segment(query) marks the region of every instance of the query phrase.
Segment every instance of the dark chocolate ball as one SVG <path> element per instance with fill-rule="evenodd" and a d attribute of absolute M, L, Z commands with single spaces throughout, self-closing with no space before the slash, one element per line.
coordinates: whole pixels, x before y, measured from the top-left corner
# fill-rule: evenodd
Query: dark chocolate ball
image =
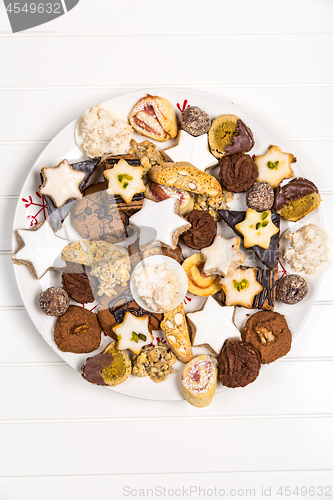
<path fill-rule="evenodd" d="M 246 195 L 246 203 L 248 207 L 259 212 L 264 212 L 262 211 L 269 210 L 273 206 L 274 200 L 274 191 L 272 187 L 268 183 L 264 182 L 255 182 L 253 186 L 249 189 Z"/>
<path fill-rule="evenodd" d="M 39 301 L 39 306 L 42 310 L 44 314 L 51 316 L 60 316 L 64 314 L 67 310 L 70 302 L 69 297 L 67 293 L 63 288 L 57 287 L 50 287 L 40 294 Z"/>
<path fill-rule="evenodd" d="M 299 302 L 307 295 L 308 291 L 308 285 L 305 279 L 300 276 L 296 274 L 291 274 L 280 278 L 277 284 L 276 296 L 278 300 L 282 302 L 290 305 L 295 304 Z"/>

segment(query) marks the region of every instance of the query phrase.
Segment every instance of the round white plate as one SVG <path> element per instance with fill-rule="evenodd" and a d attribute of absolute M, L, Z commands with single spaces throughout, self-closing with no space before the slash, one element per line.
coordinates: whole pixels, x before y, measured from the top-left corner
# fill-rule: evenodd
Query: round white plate
<path fill-rule="evenodd" d="M 203 92 L 183 89 L 158 88 L 129 93 L 112 99 L 104 103 L 118 108 L 128 116 L 137 101 L 148 93 L 163 96 L 171 102 L 178 116 L 187 105 L 199 106 L 213 118 L 221 114 L 229 113 L 236 114 L 252 129 L 256 144 L 249 154 L 263 154 L 271 144 L 277 145 L 285 152 L 293 152 L 289 146 L 274 129 L 248 110 L 223 98 Z M 42 198 L 37 194 L 40 183 L 40 171 L 42 167 L 53 167 L 66 158 L 70 163 L 86 159 L 75 143 L 75 129 L 77 120 L 73 120 L 57 135 L 44 150 L 33 165 L 20 194 L 14 220 L 14 230 L 26 228 L 45 219 L 46 212 Z M 93 353 L 83 354 L 64 353 L 58 349 L 53 339 L 54 318 L 45 316 L 37 305 L 39 294 L 50 286 L 59 286 L 61 282 L 61 273 L 50 271 L 38 281 L 34 279 L 27 266 L 15 266 L 14 270 L 20 292 L 25 306 L 34 324 L 45 340 L 65 362 L 79 371 L 86 358 L 100 352 L 110 341 L 109 337 L 104 336 L 100 348 Z M 165 382 L 158 384 L 151 381 L 149 377 L 141 378 L 131 375 L 125 383 L 111 389 L 117 392 L 139 398 L 155 400 L 182 400 L 181 373 L 184 365 L 177 361 L 174 374 L 170 375 Z M 309 293 L 303 301 L 296 305 L 290 306 L 277 302 L 275 310 L 285 315 L 294 338 L 301 328 L 311 309 L 320 285 L 320 278 L 309 281 Z M 184 307 L 187 312 L 199 310 L 206 299 L 189 295 L 184 300 Z M 237 328 L 242 329 L 249 314 L 253 314 L 255 311 L 237 307 L 236 320 Z M 316 210 L 302 220 L 303 224 L 311 222 L 322 226 L 321 210 Z M 244 194 L 236 195 L 229 207 L 235 210 L 245 210 Z M 219 233 L 229 238 L 235 235 L 224 223 L 219 222 Z M 299 161 L 293 165 L 294 175 L 307 177 L 305 170 Z M 156 143 L 159 150 L 172 146 L 177 141 L 173 140 L 165 143 Z M 243 248 L 249 259 L 245 264 L 261 265 Z M 281 221 L 281 234 L 294 224 Z M 66 236 L 70 235 L 70 240 L 75 241 L 78 236 L 67 227 Z M 17 251 L 18 245 L 16 234 L 13 233 L 13 251 Z M 134 133 L 133 138 L 139 142 L 147 139 Z M 209 352 L 202 348 L 194 348 L 195 354 Z M 227 389 L 218 382 L 217 393 Z M 95 309 L 97 303 L 84 305 L 90 310 Z M 184 256 L 188 256 L 193 252 L 187 249 Z M 164 337 L 160 330 L 155 336 Z M 56 234 L 63 235 L 62 229 Z"/>

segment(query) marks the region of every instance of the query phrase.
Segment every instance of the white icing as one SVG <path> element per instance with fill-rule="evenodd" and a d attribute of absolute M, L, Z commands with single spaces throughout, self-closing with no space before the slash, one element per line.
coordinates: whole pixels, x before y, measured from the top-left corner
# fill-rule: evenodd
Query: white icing
<path fill-rule="evenodd" d="M 204 134 L 200 136 L 195 137 L 180 129 L 178 144 L 175 146 L 166 150 L 167 155 L 175 162 L 186 161 L 190 163 L 202 171 L 217 164 L 216 158 L 209 152 L 208 145 L 208 135 Z"/>
<path fill-rule="evenodd" d="M 245 262 L 245 258 L 242 253 L 238 251 L 240 243 L 240 239 L 236 237 L 231 239 L 226 239 L 217 234 L 212 245 L 201 250 L 201 252 L 205 259 L 204 270 L 204 274 L 210 275 L 218 272 L 220 275 L 227 277 L 231 275 L 238 266 Z"/>
<path fill-rule="evenodd" d="M 261 213 L 249 208 L 246 213 L 245 220 L 235 226 L 238 231 L 244 236 L 244 245 L 247 249 L 252 246 L 257 245 L 265 249 L 269 248 L 271 237 L 275 234 L 279 232 L 279 228 L 275 226 L 271 219 L 271 211 L 269 210 Z M 264 213 L 268 216 L 264 219 L 262 218 Z M 256 229 L 258 222 L 261 226 L 257 229 Z"/>
<path fill-rule="evenodd" d="M 18 230 L 19 235 L 25 244 L 26 245 L 14 255 L 14 259 L 28 261 L 33 265 L 38 279 L 49 269 L 53 267 L 65 267 L 65 262 L 59 259 L 62 249 L 67 245 L 67 241 L 55 235 L 47 220 L 36 230 Z"/>
<path fill-rule="evenodd" d="M 155 338 L 150 334 L 148 327 L 148 323 L 149 319 L 148 316 L 137 317 L 127 311 L 123 321 L 120 325 L 113 327 L 115 332 L 118 337 L 117 348 L 121 350 L 128 349 L 132 350 L 135 354 L 139 354 L 143 346 L 150 344 Z M 146 341 L 139 339 L 138 338 L 138 342 L 130 339 L 133 338 L 133 331 L 137 334 L 142 334 L 146 336 Z"/>
<path fill-rule="evenodd" d="M 229 338 L 240 337 L 240 333 L 233 323 L 232 319 L 234 312 L 234 307 L 221 306 L 211 297 L 208 298 L 202 310 L 192 313 L 188 313 L 187 316 L 195 326 L 196 330 L 193 342 L 193 346 L 200 346 L 204 344 L 208 344 L 216 354 L 219 354 L 225 341 Z"/>
<path fill-rule="evenodd" d="M 74 170 L 65 158 L 57 167 L 50 168 L 48 167 L 42 170 L 43 177 L 46 181 L 39 191 L 42 194 L 51 197 L 57 207 L 61 207 L 68 199 L 77 199 L 83 196 L 78 188 L 85 176 L 85 173 Z"/>
<path fill-rule="evenodd" d="M 263 288 L 261 284 L 257 282 L 256 277 L 256 271 L 253 267 L 245 270 L 237 269 L 230 278 L 224 278 L 220 280 L 220 283 L 226 296 L 226 305 L 229 306 L 239 305 L 244 307 L 251 308 L 255 295 L 261 292 Z M 242 280 L 246 280 L 248 283 L 248 287 L 240 290 L 237 289 L 234 283 L 234 281 L 241 284 Z"/>
<path fill-rule="evenodd" d="M 174 233 L 179 230 L 188 227 L 188 222 L 175 213 L 176 200 L 173 198 L 169 198 L 160 202 L 154 202 L 148 199 L 144 199 L 143 208 L 138 212 L 130 217 L 129 221 L 130 225 L 142 228 L 149 228 L 149 241 L 143 241 L 143 234 L 140 229 L 140 245 L 146 244 L 154 239 L 155 239 L 171 247 L 174 247 L 173 240 Z M 144 231 L 144 236 L 147 236 L 147 231 Z"/>
<path fill-rule="evenodd" d="M 104 171 L 104 177 L 109 181 L 107 192 L 110 195 L 120 195 L 126 203 L 130 202 L 135 194 L 144 192 L 146 188 L 142 181 L 143 167 L 129 165 L 126 160 L 122 159 L 112 168 Z"/>
<path fill-rule="evenodd" d="M 268 150 L 264 155 L 255 157 L 255 162 L 257 166 L 259 174 L 257 181 L 260 182 L 266 182 L 273 186 L 273 187 L 277 187 L 283 179 L 293 177 L 293 171 L 290 166 L 291 162 L 294 158 L 292 154 L 282 152 L 279 147 L 275 146 L 270 146 Z M 270 161 L 271 163 L 279 162 L 276 169 L 267 167 L 267 163 Z"/>

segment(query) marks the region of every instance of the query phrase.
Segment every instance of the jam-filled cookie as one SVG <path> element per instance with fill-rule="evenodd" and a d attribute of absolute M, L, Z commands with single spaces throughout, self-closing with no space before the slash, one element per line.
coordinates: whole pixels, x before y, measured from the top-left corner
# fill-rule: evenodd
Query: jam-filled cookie
<path fill-rule="evenodd" d="M 165 98 L 158 96 L 147 95 L 147 97 L 141 98 L 132 109 L 129 119 L 132 126 L 135 131 L 140 134 L 151 138 L 155 140 L 163 142 L 176 137 L 178 129 L 176 115 L 170 102 Z"/>

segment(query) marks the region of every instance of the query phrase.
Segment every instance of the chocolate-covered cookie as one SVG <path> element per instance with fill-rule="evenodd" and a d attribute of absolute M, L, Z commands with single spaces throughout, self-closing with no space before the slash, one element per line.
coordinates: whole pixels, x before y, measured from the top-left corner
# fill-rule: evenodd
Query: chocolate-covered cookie
<path fill-rule="evenodd" d="M 126 290 L 110 301 L 107 308 L 101 309 L 97 312 L 98 319 L 103 329 L 109 336 L 115 340 L 117 340 L 117 336 L 113 329 L 113 327 L 122 322 L 127 311 L 137 317 L 146 316 L 149 318 L 148 327 L 150 331 L 160 329 L 160 323 L 163 318 L 163 314 L 160 314 L 144 310 L 135 302 L 129 288 Z"/>
<path fill-rule="evenodd" d="M 223 385 L 231 388 L 244 387 L 253 382 L 258 377 L 261 365 L 260 356 L 257 350 L 249 343 L 236 338 L 227 340 L 217 358 L 217 364 L 219 376 L 222 384 Z"/>
<path fill-rule="evenodd" d="M 97 288 L 97 279 L 91 276 L 89 277 L 86 271 L 85 266 L 75 263 L 71 262 L 63 269 L 62 276 L 62 283 L 64 288 L 67 292 L 69 296 L 73 298 L 76 302 L 81 303 L 89 303 L 94 302 L 95 298 L 94 293 L 94 289 Z"/>
<path fill-rule="evenodd" d="M 181 238 L 186 245 L 191 248 L 200 250 L 211 245 L 217 233 L 217 223 L 210 214 L 207 210 L 199 211 L 201 210 L 193 210 L 190 214 L 186 216 L 186 220 L 191 224 L 191 228 L 181 235 Z"/>
<path fill-rule="evenodd" d="M 247 191 L 254 183 L 258 175 L 257 167 L 251 156 L 241 153 L 240 153 L 229 156 L 225 156 L 219 161 L 220 167 L 220 171 L 219 175 L 221 179 L 221 183 L 224 188 L 231 192 L 235 192 L 235 193 Z"/>
<path fill-rule="evenodd" d="M 249 151 L 254 145 L 254 140 L 252 132 L 241 119 L 235 115 L 229 114 L 225 114 L 217 117 L 213 122 L 208 134 L 209 145 L 212 153 L 216 158 L 221 158 L 226 155 L 232 155 Z"/>
<path fill-rule="evenodd" d="M 274 209 L 280 214 L 283 219 L 295 222 L 301 219 L 318 207 L 321 201 L 321 198 L 319 194 L 318 189 L 314 183 L 307 179 L 301 177 L 297 177 L 278 189 L 275 196 Z"/>
<path fill-rule="evenodd" d="M 71 305 L 65 313 L 56 320 L 54 331 L 54 340 L 60 350 L 64 352 L 81 353 L 88 353 L 94 351 L 99 347 L 101 340 L 101 334 L 102 330 L 96 315 L 88 310 L 78 306 Z"/>
<path fill-rule="evenodd" d="M 260 311 L 249 318 L 246 323 L 242 335 L 242 339 L 245 341 L 250 343 L 260 354 L 262 364 L 270 363 L 287 354 L 291 348 L 292 336 L 286 320 L 284 316 L 274 311 Z"/>
<path fill-rule="evenodd" d="M 130 375 L 132 368 L 131 362 L 126 352 L 116 349 L 116 342 L 111 342 L 101 353 L 87 359 L 85 365 L 82 366 L 82 375 L 84 379 L 93 384 L 105 386 L 115 386 L 125 381 Z"/>

